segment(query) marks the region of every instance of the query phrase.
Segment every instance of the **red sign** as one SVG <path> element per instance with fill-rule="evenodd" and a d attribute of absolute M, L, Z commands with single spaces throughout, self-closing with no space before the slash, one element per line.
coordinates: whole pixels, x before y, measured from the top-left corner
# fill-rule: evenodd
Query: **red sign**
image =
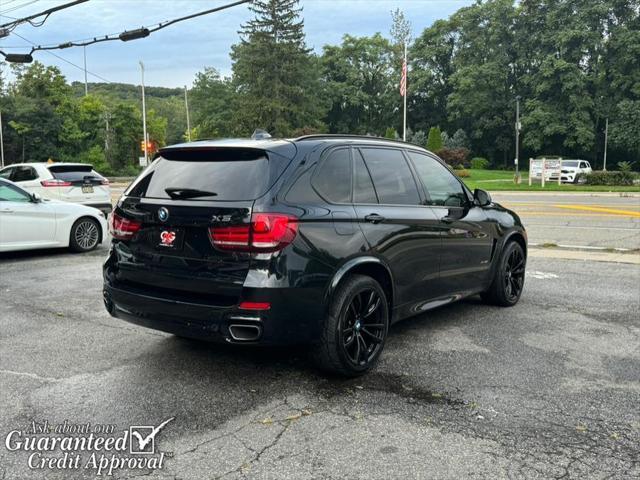
<path fill-rule="evenodd" d="M 172 231 L 168 231 L 164 230 L 160 234 L 161 245 L 166 246 L 173 246 L 173 242 L 175 241 L 176 237 L 176 233 Z"/>

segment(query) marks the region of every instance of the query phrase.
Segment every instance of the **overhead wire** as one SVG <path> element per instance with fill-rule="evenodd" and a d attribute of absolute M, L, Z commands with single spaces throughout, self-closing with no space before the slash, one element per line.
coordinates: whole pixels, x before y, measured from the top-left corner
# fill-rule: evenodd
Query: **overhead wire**
<path fill-rule="evenodd" d="M 75 67 L 84 72 L 85 68 L 82 67 L 55 53 L 50 51 L 45 52 Z M 92 75 L 92 76 L 101 80 L 107 83 L 113 83 L 113 82 L 103 77 L 88 70 L 86 70 L 87 74 Z M 24 37 L 14 32 L 13 34 L 25 41 L 35 46 L 35 43 Z"/>
<path fill-rule="evenodd" d="M 125 30 L 124 32 L 98 36 L 84 40 L 64 42 L 56 45 L 52 44 L 48 45 L 38 45 L 31 50 L 31 53 L 42 50 L 44 51 L 81 46 L 86 46 L 97 43 L 120 40 L 126 41 L 145 37 L 156 31 L 163 29 L 176 23 L 212 13 L 250 2 L 252 0 L 237 0 L 237 1 L 217 7 L 178 18 L 157 23 L 131 30 Z"/>

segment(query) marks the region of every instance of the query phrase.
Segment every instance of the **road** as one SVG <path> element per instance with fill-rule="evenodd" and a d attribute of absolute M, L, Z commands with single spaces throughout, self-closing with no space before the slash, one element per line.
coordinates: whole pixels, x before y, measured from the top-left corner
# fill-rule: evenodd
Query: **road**
<path fill-rule="evenodd" d="M 520 193 L 496 192 L 491 194 L 495 201 L 517 212 L 521 217 L 528 231 L 530 243 L 541 245 L 546 244 L 608 248 L 640 249 L 640 194 L 625 197 L 618 194 L 587 193 L 583 194 L 534 193 L 526 192 Z M 124 186 L 118 185 L 112 189 L 114 203 L 124 190 Z"/>
<path fill-rule="evenodd" d="M 540 245 L 548 244 L 613 248 L 640 249 L 640 195 L 624 196 L 617 194 L 586 193 L 582 194 L 518 193 L 496 192 L 492 194 L 494 200 L 519 214 L 528 231 L 529 242 Z"/>
<path fill-rule="evenodd" d="M 512 309 L 489 308 L 473 298 L 406 321 L 393 328 L 380 365 L 373 373 L 354 381 L 324 376 L 315 371 L 300 349 L 245 349 L 187 341 L 110 318 L 102 307 L 100 265 L 105 255 L 105 247 L 87 255 L 47 252 L 2 256 L 0 328 L 0 422 L 3 439 L 7 431 L 28 425 L 32 421 L 116 424 L 120 430 L 133 425 L 156 425 L 175 416 L 155 439 L 159 449 L 174 453 L 150 478 L 457 478 L 640 478 L 640 269 L 635 265 L 530 258 L 522 302 Z M 0 446 L 0 479 L 73 478 L 82 475 L 76 471 L 56 472 L 27 470 L 27 452 L 10 452 Z M 116 471 L 114 478 L 143 475 L 149 470 Z"/>

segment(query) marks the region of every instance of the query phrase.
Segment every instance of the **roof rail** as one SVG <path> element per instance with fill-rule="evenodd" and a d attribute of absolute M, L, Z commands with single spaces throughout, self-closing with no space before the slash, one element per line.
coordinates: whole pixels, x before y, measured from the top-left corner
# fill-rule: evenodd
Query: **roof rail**
<path fill-rule="evenodd" d="M 293 141 L 302 141 L 306 140 L 328 138 L 328 139 L 337 138 L 358 139 L 391 142 L 399 143 L 418 147 L 420 146 L 411 143 L 400 140 L 390 139 L 382 137 L 374 136 L 351 134 L 311 134 L 302 136 L 293 139 Z"/>

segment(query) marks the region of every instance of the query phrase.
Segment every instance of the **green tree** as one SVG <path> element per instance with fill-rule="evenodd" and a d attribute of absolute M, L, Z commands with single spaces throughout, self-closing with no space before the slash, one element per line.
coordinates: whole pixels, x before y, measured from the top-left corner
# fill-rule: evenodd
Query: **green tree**
<path fill-rule="evenodd" d="M 325 46 L 322 57 L 323 77 L 325 81 L 327 95 L 331 103 L 325 120 L 331 133 L 374 134 L 383 135 L 389 125 L 399 124 L 398 118 L 399 96 L 393 62 L 393 48 L 390 42 L 378 33 L 371 37 L 353 37 L 345 34 L 341 46 Z"/>
<path fill-rule="evenodd" d="M 191 101 L 191 121 L 197 133 L 197 137 L 192 135 L 192 139 L 201 138 L 212 138 L 228 136 L 232 134 L 233 96 L 233 88 L 230 80 L 222 79 L 216 69 L 209 67 L 197 73 L 191 90 L 189 94 Z"/>
<path fill-rule="evenodd" d="M 256 128 L 263 128 L 277 136 L 287 136 L 294 130 L 305 126 L 319 127 L 323 111 L 315 62 L 306 46 L 300 7 L 298 0 L 255 0 L 249 6 L 255 17 L 242 26 L 240 33 L 242 41 L 232 47 L 233 81 L 237 95 L 234 110 L 234 122 L 239 133 L 249 134 Z"/>
<path fill-rule="evenodd" d="M 429 151 L 434 152 L 441 150 L 443 147 L 443 143 L 442 138 L 441 131 L 439 127 L 431 127 L 429 130 L 426 147 Z"/>

